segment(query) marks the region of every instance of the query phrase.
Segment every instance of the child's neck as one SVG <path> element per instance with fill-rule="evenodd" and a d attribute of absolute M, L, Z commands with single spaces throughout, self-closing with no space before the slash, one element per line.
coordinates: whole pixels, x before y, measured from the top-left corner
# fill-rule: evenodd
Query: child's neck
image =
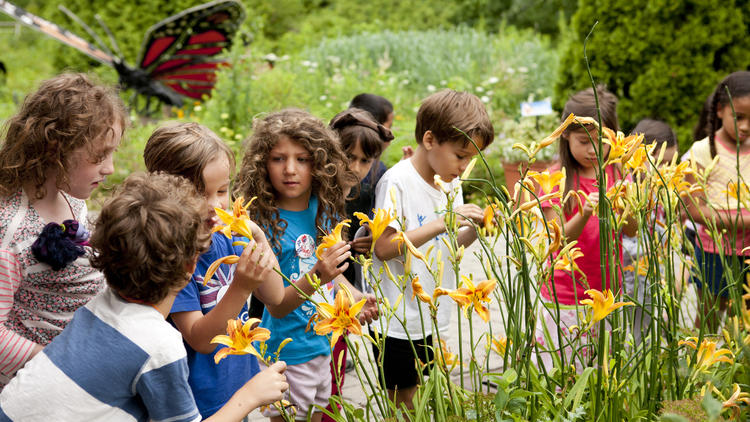
<path fill-rule="evenodd" d="M 44 185 L 45 195 L 37 200 L 36 195 L 38 191 L 37 187 L 32 183 L 26 183 L 23 187 L 31 205 L 45 222 L 55 222 L 60 223 L 67 219 L 73 219 L 77 218 L 73 215 L 69 205 L 63 194 L 59 191 L 55 177 L 47 177 Z"/>
<path fill-rule="evenodd" d="M 593 167 L 579 167 L 577 171 L 579 177 L 584 178 L 592 179 L 596 178 L 596 169 Z"/>
<path fill-rule="evenodd" d="M 750 143 L 746 142 L 738 145 L 736 139 L 730 138 L 726 132 L 723 127 L 716 131 L 715 136 L 716 141 L 720 143 L 728 149 L 732 151 L 736 151 L 739 150 L 742 154 L 750 150 Z"/>
<path fill-rule="evenodd" d="M 437 188 L 434 181 L 436 173 L 429 163 L 427 155 L 427 150 L 420 144 L 419 144 L 413 156 L 409 159 L 421 177 L 432 187 Z"/>

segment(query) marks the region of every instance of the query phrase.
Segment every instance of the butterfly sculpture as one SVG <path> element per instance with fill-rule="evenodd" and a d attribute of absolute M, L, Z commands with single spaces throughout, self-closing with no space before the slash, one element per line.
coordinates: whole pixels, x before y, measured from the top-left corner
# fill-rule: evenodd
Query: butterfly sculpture
<path fill-rule="evenodd" d="M 108 28 L 98 18 L 118 55 L 113 54 L 92 30 L 76 16 L 63 7 L 60 8 L 85 29 L 98 45 L 94 45 L 57 25 L 32 14 L 4 0 L 0 0 L 0 10 L 22 23 L 48 35 L 74 48 L 95 60 L 112 67 L 118 72 L 120 84 L 125 88 L 130 88 L 147 98 L 146 107 L 148 111 L 150 98 L 154 97 L 166 104 L 181 107 L 184 97 L 199 99 L 210 93 L 215 83 L 215 74 L 218 68 L 226 63 L 216 56 L 224 49 L 230 47 L 232 38 L 245 16 L 243 6 L 236 0 L 218 0 L 185 10 L 154 25 L 146 31 L 137 66 L 131 67 L 124 60 L 115 40 Z"/>

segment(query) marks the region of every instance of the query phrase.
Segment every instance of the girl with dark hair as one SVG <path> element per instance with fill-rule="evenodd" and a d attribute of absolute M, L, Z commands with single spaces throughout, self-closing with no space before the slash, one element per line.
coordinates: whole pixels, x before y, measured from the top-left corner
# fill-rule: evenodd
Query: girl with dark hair
<path fill-rule="evenodd" d="M 707 180 L 705 192 L 693 194 L 688 204 L 688 211 L 693 220 L 701 225 L 698 231 L 695 248 L 697 271 L 692 280 L 696 283 L 705 308 L 696 317 L 696 326 L 700 326 L 701 313 L 709 316 L 709 328 L 715 330 L 721 313 L 727 308 L 730 289 L 742 289 L 741 285 L 729 286 L 723 270 L 737 261 L 744 273 L 748 269 L 742 252 L 750 243 L 750 220 L 744 208 L 737 216 L 737 211 L 741 206 L 736 199 L 737 183 L 744 187 L 750 180 L 750 104 L 750 71 L 739 71 L 731 74 L 721 81 L 705 102 L 699 123 L 693 135 L 706 136 L 691 146 L 688 155 L 700 170 L 712 168 Z M 714 241 L 708 231 L 712 229 L 724 232 L 722 236 L 723 251 Z M 706 299 L 706 291 L 719 298 L 719 315 L 713 314 L 714 301 Z M 734 195 L 726 193 L 733 190 Z M 721 261 L 725 255 L 726 262 Z"/>

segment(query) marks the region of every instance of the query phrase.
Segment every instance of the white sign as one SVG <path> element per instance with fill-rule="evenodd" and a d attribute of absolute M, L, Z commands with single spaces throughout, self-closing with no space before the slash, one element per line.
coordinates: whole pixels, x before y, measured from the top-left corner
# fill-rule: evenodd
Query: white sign
<path fill-rule="evenodd" d="M 521 108 L 521 114 L 523 117 L 534 116 L 548 115 L 553 113 L 550 99 L 538 101 L 532 102 L 522 102 L 520 106 Z"/>

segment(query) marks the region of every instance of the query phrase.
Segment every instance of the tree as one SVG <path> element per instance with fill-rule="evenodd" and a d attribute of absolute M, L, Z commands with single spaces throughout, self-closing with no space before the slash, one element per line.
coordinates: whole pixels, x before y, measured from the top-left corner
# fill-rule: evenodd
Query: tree
<path fill-rule="evenodd" d="M 583 54 L 583 41 L 594 23 L 599 21 L 589 40 L 587 50 L 592 73 L 596 82 L 604 84 L 620 98 L 618 113 L 621 127 L 627 131 L 645 116 L 664 120 L 675 128 L 680 139 L 680 149 L 684 152 L 692 142 L 691 133 L 706 98 L 724 76 L 736 70 L 747 69 L 750 64 L 748 28 L 750 17 L 750 3 L 746 0 L 687 0 L 676 2 L 668 0 L 602 0 L 594 2 L 581 1 L 565 35 L 566 39 L 555 90 L 556 104 L 560 109 L 571 93 L 590 86 Z"/>

